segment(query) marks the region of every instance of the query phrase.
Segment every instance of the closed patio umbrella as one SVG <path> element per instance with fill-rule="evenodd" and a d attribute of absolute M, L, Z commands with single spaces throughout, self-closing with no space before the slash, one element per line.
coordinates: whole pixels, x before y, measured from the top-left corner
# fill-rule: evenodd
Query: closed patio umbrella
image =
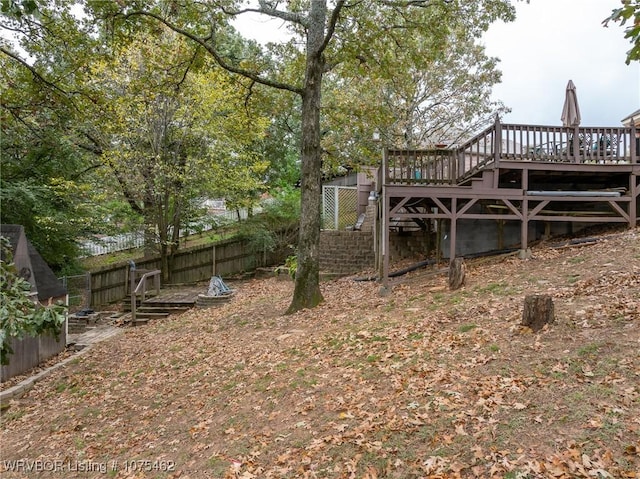
<path fill-rule="evenodd" d="M 569 139 L 569 148 L 572 155 L 579 150 L 578 139 L 578 129 L 581 119 L 579 107 L 576 92 L 576 88 L 572 80 L 569 81 L 566 88 L 565 100 L 562 112 L 561 119 L 564 127 L 574 129 Z"/>
<path fill-rule="evenodd" d="M 562 112 L 561 119 L 564 127 L 575 127 L 579 126 L 581 119 L 579 107 L 576 92 L 576 88 L 572 80 L 569 80 L 566 89 L 565 100 Z"/>

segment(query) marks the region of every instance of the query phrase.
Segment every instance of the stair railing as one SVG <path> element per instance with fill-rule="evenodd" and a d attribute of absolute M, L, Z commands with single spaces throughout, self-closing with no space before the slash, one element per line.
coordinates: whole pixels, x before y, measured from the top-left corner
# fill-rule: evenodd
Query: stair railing
<path fill-rule="evenodd" d="M 501 140 L 500 136 L 501 130 L 499 120 L 496 120 L 496 122 L 485 129 L 463 144 L 456 148 L 457 168 L 457 174 L 453 179 L 454 183 L 459 183 L 463 179 L 471 172 L 477 171 L 486 165 L 499 159 Z"/>
<path fill-rule="evenodd" d="M 137 300 L 138 293 L 141 295 L 141 303 L 146 299 L 147 287 L 147 280 L 153 278 L 156 295 L 159 295 L 160 291 L 161 270 L 136 270 L 134 265 L 131 269 L 131 306 L 132 324 L 135 325 L 136 318 Z M 143 273 L 138 282 L 135 286 L 136 271 L 139 273 Z"/>

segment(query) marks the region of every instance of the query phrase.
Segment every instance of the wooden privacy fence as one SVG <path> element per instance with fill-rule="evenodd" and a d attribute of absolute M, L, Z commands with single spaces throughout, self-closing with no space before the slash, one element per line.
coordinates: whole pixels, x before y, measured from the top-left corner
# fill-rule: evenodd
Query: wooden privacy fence
<path fill-rule="evenodd" d="M 64 350 L 66 345 L 66 333 L 64 328 L 57 339 L 52 335 L 48 333 L 41 334 L 35 337 L 27 336 L 22 339 L 12 338 L 10 342 L 13 352 L 10 357 L 10 363 L 0 367 L 0 381 L 3 382 L 15 376 L 23 373 L 35 367 L 39 364 Z"/>
<path fill-rule="evenodd" d="M 282 253 L 277 251 L 271 252 L 255 252 L 247 240 L 237 239 L 230 239 L 213 244 L 193 247 L 178 251 L 174 257 L 171 274 L 172 284 L 193 284 L 209 280 L 211 276 L 216 275 L 224 277 L 279 263 L 282 257 Z M 91 307 L 95 308 L 123 300 L 130 292 L 130 265 L 127 261 L 91 271 Z M 149 270 L 156 270 L 161 268 L 160 256 L 147 259 L 139 260 L 135 263 L 136 269 Z"/>

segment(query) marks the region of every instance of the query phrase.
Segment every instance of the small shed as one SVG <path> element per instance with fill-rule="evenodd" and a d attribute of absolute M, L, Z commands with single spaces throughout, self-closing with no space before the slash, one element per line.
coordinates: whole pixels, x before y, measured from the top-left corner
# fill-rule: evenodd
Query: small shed
<path fill-rule="evenodd" d="M 24 229 L 21 225 L 9 225 L 1 224 L 0 229 L 0 236 L 7 238 L 10 244 L 13 257 L 13 261 L 20 276 L 31 284 L 31 291 L 33 299 L 44 305 L 61 301 L 66 304 L 67 296 L 67 291 L 62 283 L 56 276 L 26 236 Z M 9 365 L 0 367 L 0 381 L 5 381 L 12 377 L 23 373 L 64 350 L 66 346 L 66 327 L 64 327 L 57 341 L 52 335 L 44 334 L 37 337 L 27 337 L 21 340 L 14 339 L 12 343 L 13 354 L 9 358 Z"/>

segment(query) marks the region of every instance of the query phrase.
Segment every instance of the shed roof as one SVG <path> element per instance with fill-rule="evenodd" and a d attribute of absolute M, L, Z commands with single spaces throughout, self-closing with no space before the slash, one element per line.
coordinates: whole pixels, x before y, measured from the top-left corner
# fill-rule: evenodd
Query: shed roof
<path fill-rule="evenodd" d="M 20 243 L 21 237 L 24 233 L 23 227 L 18 225 L 8 225 L 2 224 L 0 227 L 0 235 L 8 239 L 11 245 L 12 253 L 14 253 L 17 249 L 18 244 Z M 0 256 L 4 261 L 4 249 L 0 252 Z"/>
<path fill-rule="evenodd" d="M 7 238 L 9 240 L 14 256 L 14 261 L 18 270 L 24 278 L 32 284 L 32 291 L 36 291 L 39 301 L 46 301 L 52 298 L 58 298 L 67 294 L 67 290 L 32 244 L 28 240 L 21 225 L 8 225 L 2 224 L 0 227 L 0 235 Z"/>

